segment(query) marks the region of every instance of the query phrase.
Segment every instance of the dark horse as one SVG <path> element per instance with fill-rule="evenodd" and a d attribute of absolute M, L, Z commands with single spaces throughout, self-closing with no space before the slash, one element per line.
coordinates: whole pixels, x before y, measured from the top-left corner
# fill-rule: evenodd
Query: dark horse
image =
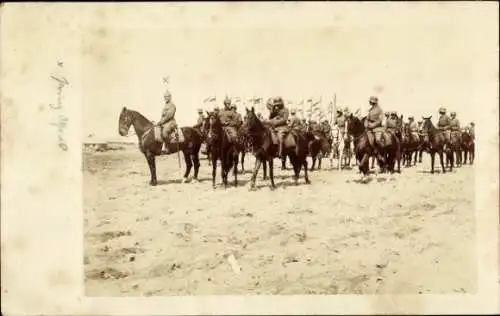
<path fill-rule="evenodd" d="M 271 188 L 275 188 L 274 178 L 273 161 L 277 153 L 277 146 L 273 141 L 273 133 L 270 127 L 261 122 L 257 116 L 253 107 L 250 110 L 246 109 L 247 115 L 247 119 L 245 123 L 245 128 L 251 141 L 255 158 L 255 164 L 251 180 L 251 188 L 255 188 L 256 177 L 262 163 L 265 171 L 268 163 Z M 307 164 L 307 142 L 306 137 L 299 132 L 292 130 L 286 137 L 284 149 L 284 153 L 289 159 L 292 164 L 294 171 L 294 176 L 295 184 L 298 184 L 298 180 L 301 168 L 304 167 L 304 173 L 305 181 L 308 185 L 310 182 L 308 175 Z"/>
<path fill-rule="evenodd" d="M 217 161 L 220 160 L 221 164 L 221 176 L 224 186 L 227 187 L 228 183 L 228 174 L 231 168 L 233 168 L 234 181 L 234 185 L 237 186 L 238 160 L 238 154 L 237 145 L 230 142 L 227 134 L 223 129 L 221 122 L 217 114 L 212 112 L 208 116 L 208 129 L 207 140 L 210 145 L 210 154 L 212 166 L 212 184 L 215 189 L 216 185 L 215 183 L 216 177 Z"/>
<path fill-rule="evenodd" d="M 147 119 L 139 112 L 123 107 L 119 117 L 119 135 L 126 136 L 131 125 L 133 126 L 138 139 L 139 149 L 144 155 L 149 165 L 151 176 L 150 185 L 157 185 L 156 168 L 156 162 L 155 157 L 161 154 L 163 143 L 156 140 L 154 134 L 154 126 L 152 122 Z M 181 131 L 184 137 L 184 141 L 180 143 L 171 143 L 169 147 L 170 153 L 182 151 L 185 160 L 186 168 L 183 181 L 187 180 L 192 167 L 194 166 L 194 176 L 193 180 L 197 182 L 199 167 L 200 165 L 198 156 L 202 141 L 199 131 L 191 127 L 182 127 Z"/>
<path fill-rule="evenodd" d="M 423 124 L 422 131 L 424 135 L 424 140 L 423 145 L 426 151 L 430 154 L 431 158 L 431 173 L 434 174 L 435 156 L 437 152 L 439 154 L 440 162 L 442 169 L 443 174 L 446 172 L 444 164 L 444 152 L 446 151 L 447 158 L 451 161 L 450 167 L 450 171 L 452 171 L 453 165 L 453 153 L 450 148 L 446 148 L 444 139 L 443 139 L 439 130 L 435 128 L 431 120 L 432 116 L 427 117 L 423 117 Z"/>
<path fill-rule="evenodd" d="M 463 130 L 465 131 L 462 131 L 461 143 L 463 154 L 463 163 L 466 164 L 467 162 L 467 158 L 469 158 L 469 163 L 473 165 L 475 153 L 475 147 L 474 140 L 472 136 L 468 130 Z"/>
<path fill-rule="evenodd" d="M 318 169 L 322 169 L 321 168 L 322 157 L 327 157 L 331 153 L 332 147 L 332 140 L 325 135 L 321 132 L 312 131 L 309 126 L 306 136 L 308 140 L 308 148 L 309 154 L 312 159 L 312 165 L 310 169 L 312 171 L 314 170 L 316 165 L 316 160 L 318 163 Z"/>
<path fill-rule="evenodd" d="M 418 139 L 413 139 L 411 133 L 409 126 L 409 123 L 404 123 L 402 138 L 403 165 L 407 167 L 412 166 L 412 159 L 413 161 L 413 165 L 416 165 L 419 152 L 421 145 L 421 141 Z"/>
<path fill-rule="evenodd" d="M 369 158 L 375 155 L 375 151 L 369 142 L 367 133 L 364 125 L 365 117 L 361 120 L 351 114 L 350 115 L 347 121 L 347 128 L 348 134 L 353 136 L 354 140 L 354 150 L 356 158 L 359 162 L 359 169 L 363 176 L 367 176 L 369 169 Z M 386 132 L 385 134 L 392 138 L 391 144 L 384 147 L 379 155 L 381 159 L 380 159 L 379 163 L 381 167 L 386 168 L 392 173 L 394 172 L 395 163 L 398 162 L 398 172 L 400 172 L 399 158 L 400 152 L 400 148 L 399 141 L 395 135 Z"/>

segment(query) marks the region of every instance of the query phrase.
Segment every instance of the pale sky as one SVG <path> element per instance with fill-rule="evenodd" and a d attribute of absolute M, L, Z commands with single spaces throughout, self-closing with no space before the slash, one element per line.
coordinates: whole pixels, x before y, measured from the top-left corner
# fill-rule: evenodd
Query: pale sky
<path fill-rule="evenodd" d="M 259 11 L 260 17 L 268 17 L 267 23 L 253 23 L 251 9 L 240 17 L 241 23 L 224 23 L 223 19 L 213 19 L 210 25 L 198 25 L 172 20 L 173 27 L 145 27 L 109 25 L 84 38 L 83 77 L 83 91 L 84 135 L 92 133 L 99 137 L 113 137 L 117 135 L 118 116 L 123 105 L 138 111 L 150 119 L 157 121 L 162 113 L 164 88 L 162 77 L 168 75 L 170 79 L 169 89 L 177 108 L 177 121 L 182 125 L 193 125 L 196 119 L 196 109 L 204 106 L 202 102 L 207 96 L 216 95 L 220 106 L 225 94 L 242 97 L 279 95 L 286 99 L 296 100 L 322 96 L 324 101 L 331 100 L 337 94 L 337 105 L 353 108 L 366 107 L 369 95 L 378 95 L 383 110 L 393 110 L 418 116 L 425 114 L 436 116 L 438 107 L 444 106 L 450 111 L 456 111 L 463 124 L 474 119 L 474 114 L 480 107 L 482 89 L 491 88 L 498 75 L 498 64 L 491 64 L 498 51 L 498 27 L 491 29 L 492 23 L 482 23 L 481 15 L 487 12 L 467 5 L 417 6 L 391 5 L 368 12 L 368 4 L 363 2 L 364 14 L 335 5 L 310 6 L 300 12 L 290 9 L 290 18 L 284 17 L 282 10 Z M 268 21 L 276 15 L 277 27 Z"/>

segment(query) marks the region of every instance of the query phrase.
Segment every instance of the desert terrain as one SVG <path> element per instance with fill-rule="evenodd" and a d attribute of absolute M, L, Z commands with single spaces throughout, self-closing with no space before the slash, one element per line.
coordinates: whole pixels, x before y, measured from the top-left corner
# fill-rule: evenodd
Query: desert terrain
<path fill-rule="evenodd" d="M 424 162 L 410 168 L 403 168 L 402 174 L 373 176 L 373 181 L 363 184 L 355 182 L 360 176 L 355 168 L 351 170 L 330 170 L 328 160 L 323 160 L 323 169 L 310 173 L 311 185 L 305 185 L 302 177 L 297 187 L 292 184 L 291 170 L 275 170 L 277 189 L 273 192 L 259 174 L 257 191 L 248 191 L 249 173 L 239 175 L 239 186 L 225 189 L 220 186 L 214 190 L 211 185 L 211 168 L 202 154 L 199 183 L 180 183 L 176 154 L 157 158 L 158 187 L 149 186 L 149 170 L 144 158 L 134 144 L 119 150 L 100 152 L 85 152 L 83 159 L 84 187 L 84 260 L 86 296 L 233 295 L 256 294 L 418 294 L 472 293 L 476 291 L 475 221 L 474 208 L 474 167 L 467 165 L 445 174 L 429 174 L 429 156 L 424 154 Z M 248 154 L 245 169 L 253 168 L 253 156 Z"/>

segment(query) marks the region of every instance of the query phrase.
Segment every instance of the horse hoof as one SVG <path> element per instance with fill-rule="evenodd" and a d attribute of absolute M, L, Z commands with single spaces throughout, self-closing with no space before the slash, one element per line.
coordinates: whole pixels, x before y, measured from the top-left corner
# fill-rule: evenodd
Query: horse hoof
<path fill-rule="evenodd" d="M 182 181 L 182 183 L 186 183 L 190 180 L 187 178 L 183 178 Z"/>
<path fill-rule="evenodd" d="M 195 178 L 193 178 L 191 182 L 194 183 L 199 183 L 199 180 Z"/>
<path fill-rule="evenodd" d="M 308 179 L 306 179 L 305 182 L 307 184 L 311 184 L 311 181 Z"/>
<path fill-rule="evenodd" d="M 156 186 L 157 185 L 157 181 L 151 181 L 148 183 L 152 186 Z"/>

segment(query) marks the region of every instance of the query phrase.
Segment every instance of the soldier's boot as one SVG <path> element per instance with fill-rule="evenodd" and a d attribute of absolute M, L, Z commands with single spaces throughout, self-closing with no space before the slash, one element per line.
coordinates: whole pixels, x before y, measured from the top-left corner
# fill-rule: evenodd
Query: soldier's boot
<path fill-rule="evenodd" d="M 166 155 L 170 154 L 169 143 L 168 137 L 167 139 L 164 139 L 163 148 L 161 152 L 161 154 L 165 154 Z"/>
<path fill-rule="evenodd" d="M 280 135 L 278 143 L 278 156 L 281 160 L 283 158 L 284 154 L 284 147 L 283 149 L 284 145 L 284 139 L 283 135 Z"/>

